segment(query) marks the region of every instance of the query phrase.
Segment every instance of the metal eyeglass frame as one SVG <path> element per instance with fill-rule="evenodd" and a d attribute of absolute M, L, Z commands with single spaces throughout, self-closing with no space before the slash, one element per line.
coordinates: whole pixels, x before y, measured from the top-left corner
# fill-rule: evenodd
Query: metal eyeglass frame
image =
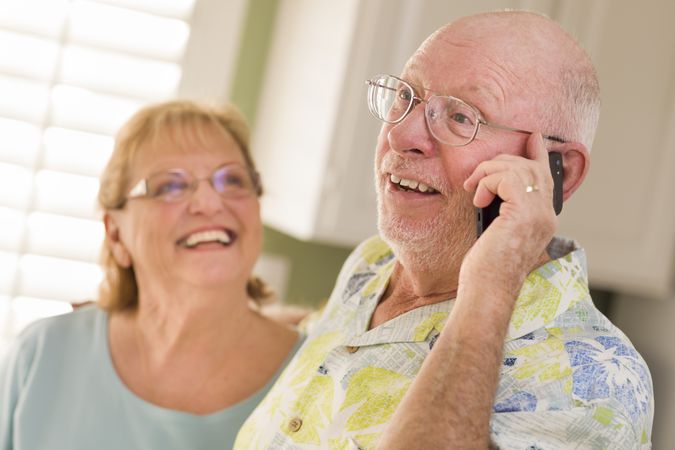
<path fill-rule="evenodd" d="M 477 135 L 481 124 L 488 127 L 532 135 L 534 132 L 497 124 L 485 121 L 476 107 L 456 97 L 447 95 L 442 95 L 420 86 L 422 90 L 433 93 L 431 97 L 442 97 L 449 98 L 464 105 L 474 112 L 476 119 L 476 125 L 472 136 L 466 143 L 459 145 L 448 143 L 438 138 L 432 130 L 428 121 L 426 106 L 425 107 L 425 121 L 429 130 L 436 140 L 444 144 L 456 147 L 462 147 L 471 143 Z M 390 121 L 376 114 L 376 109 L 373 104 L 370 93 L 368 95 L 368 102 L 369 110 L 372 115 L 385 123 L 396 124 L 404 120 L 417 104 L 424 103 L 429 104 L 429 101 L 416 95 L 416 91 L 410 83 L 398 77 L 387 74 L 379 74 L 365 82 L 369 86 L 369 90 L 375 87 L 390 89 L 392 88 L 377 83 L 377 80 L 387 77 L 392 78 L 405 85 L 412 93 L 412 97 L 406 110 L 397 121 Z M 557 136 L 551 135 L 542 135 L 543 138 L 549 140 L 560 143 L 566 143 L 567 141 Z"/>
<path fill-rule="evenodd" d="M 249 174 L 252 184 L 253 189 L 250 193 L 255 196 L 260 196 L 262 193 L 262 188 L 260 182 L 259 174 L 250 168 L 237 163 L 227 163 L 218 167 L 207 177 L 200 178 L 196 177 L 188 170 L 177 168 L 156 172 L 138 181 L 129 191 L 122 206 L 129 200 L 144 198 L 158 200 L 165 203 L 174 203 L 182 201 L 183 197 L 179 197 L 171 200 L 165 198 L 149 196 L 147 194 L 147 184 L 149 179 L 155 175 L 163 173 L 172 173 L 176 174 L 187 175 L 191 181 L 189 191 L 193 192 L 198 188 L 198 184 L 202 181 L 207 181 L 215 191 L 213 184 L 213 177 L 214 173 L 228 166 L 237 166 L 241 167 Z M 222 193 L 215 190 L 219 195 L 223 196 Z"/>

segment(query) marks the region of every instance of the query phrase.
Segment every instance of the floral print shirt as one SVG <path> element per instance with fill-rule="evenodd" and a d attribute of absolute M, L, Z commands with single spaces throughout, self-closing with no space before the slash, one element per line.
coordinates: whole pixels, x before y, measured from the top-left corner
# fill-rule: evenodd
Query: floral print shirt
<path fill-rule="evenodd" d="M 651 447 L 651 431 L 653 416 L 653 389 L 649 370 L 626 336 L 595 308 L 589 295 L 585 254 L 571 241 L 555 238 L 548 249 L 553 260 L 529 274 L 517 299 L 504 347 L 504 358 L 491 421 L 492 447 L 507 449 L 646 449 Z M 395 261 L 392 251 L 380 238 L 374 237 L 361 244 L 345 263 L 322 318 L 311 330 L 305 343 L 267 396 L 241 428 L 234 449 L 372 449 L 441 332 L 453 305 L 453 299 L 412 310 L 372 329 L 368 329 L 371 316 L 389 280 Z"/>

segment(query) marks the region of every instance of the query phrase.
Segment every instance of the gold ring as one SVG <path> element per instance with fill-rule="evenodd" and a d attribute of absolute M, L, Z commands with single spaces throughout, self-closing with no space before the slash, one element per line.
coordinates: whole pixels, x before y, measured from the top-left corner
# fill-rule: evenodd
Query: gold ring
<path fill-rule="evenodd" d="M 527 185 L 526 187 L 526 191 L 527 193 L 534 192 L 538 191 L 539 189 L 537 185 Z"/>

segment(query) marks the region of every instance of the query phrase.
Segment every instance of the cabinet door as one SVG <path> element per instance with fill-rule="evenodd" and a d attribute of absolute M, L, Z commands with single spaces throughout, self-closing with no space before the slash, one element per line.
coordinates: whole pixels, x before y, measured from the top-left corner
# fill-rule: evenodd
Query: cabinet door
<path fill-rule="evenodd" d="M 259 102 L 253 141 L 253 147 L 266 190 L 263 200 L 263 214 L 266 224 L 297 238 L 335 244 L 352 245 L 375 232 L 375 196 L 372 186 L 372 157 L 378 124 L 370 120 L 365 103 L 365 66 L 377 41 L 376 28 L 370 27 L 381 8 L 382 1 L 361 2 L 357 0 L 326 1 L 304 0 L 281 1 Z"/>
<path fill-rule="evenodd" d="M 671 25 L 675 13 L 675 3 L 665 0 L 656 0 L 648 2 L 610 1 L 594 2 L 559 2 L 558 13 L 560 23 L 580 37 L 594 60 L 599 74 L 602 97 L 600 124 L 591 156 L 591 169 L 585 183 L 566 206 L 560 225 L 561 233 L 578 239 L 588 251 L 591 281 L 597 287 L 661 298 L 667 297 L 673 288 L 675 241 L 675 213 L 672 197 L 675 192 L 675 74 L 675 28 Z"/>

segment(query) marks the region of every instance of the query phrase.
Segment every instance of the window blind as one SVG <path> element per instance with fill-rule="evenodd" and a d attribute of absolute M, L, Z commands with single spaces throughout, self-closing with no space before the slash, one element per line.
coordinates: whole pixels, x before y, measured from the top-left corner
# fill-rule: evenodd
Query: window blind
<path fill-rule="evenodd" d="M 146 103 L 176 96 L 183 71 L 182 65 L 190 35 L 196 0 L 8 0 L 0 4 L 0 164 L 0 345 L 28 323 L 38 318 L 71 310 L 70 303 L 94 299 L 102 274 L 97 262 L 103 235 L 103 227 L 95 206 L 99 175 L 112 150 L 114 133 L 135 110 Z"/>

